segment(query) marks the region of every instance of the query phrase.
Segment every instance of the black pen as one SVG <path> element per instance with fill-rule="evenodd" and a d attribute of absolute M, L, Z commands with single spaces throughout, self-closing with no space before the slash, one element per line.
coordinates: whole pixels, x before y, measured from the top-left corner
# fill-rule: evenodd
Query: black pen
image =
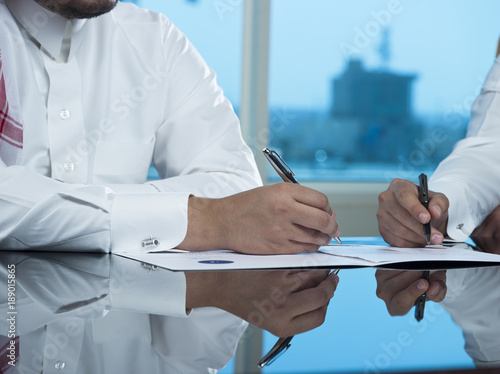
<path fill-rule="evenodd" d="M 419 181 L 420 201 L 423 206 L 428 209 L 429 198 L 428 193 L 428 189 L 427 176 L 423 173 L 419 175 Z M 426 299 L 426 294 L 425 292 L 420 296 L 418 297 L 415 303 L 415 318 L 418 322 L 422 320 L 424 316 L 424 312 Z M 423 224 L 423 228 L 426 241 L 427 244 L 430 244 L 431 224 L 429 219 L 428 223 Z M 428 270 L 422 271 L 422 277 L 428 281 L 429 281 L 430 273 Z"/>
<path fill-rule="evenodd" d="M 424 173 L 420 174 L 419 179 L 420 201 L 424 208 L 428 210 L 429 198 L 428 193 L 429 195 L 428 189 L 427 176 Z M 423 225 L 424 233 L 427 245 L 428 244 L 430 244 L 431 227 L 431 223 L 429 219 L 429 222 L 424 224 Z"/>
<path fill-rule="evenodd" d="M 280 176 L 283 181 L 292 183 L 299 184 L 295 177 L 295 175 L 291 169 L 279 155 L 277 152 L 265 147 L 263 151 L 266 158 Z M 293 336 L 283 338 L 279 338 L 275 345 L 271 349 L 258 363 L 258 367 L 262 368 L 271 364 L 288 349 L 291 345 L 290 343 L 293 338 Z M 340 244 L 342 244 L 339 237 L 333 238 Z M 336 274 L 340 271 L 336 268 L 333 272 Z"/>
<path fill-rule="evenodd" d="M 426 294 L 425 292 L 420 296 L 418 297 L 415 303 L 415 319 L 419 322 L 423 319 L 426 299 Z M 430 271 L 426 270 L 422 272 L 422 278 L 426 279 L 429 283 L 430 273 Z"/>

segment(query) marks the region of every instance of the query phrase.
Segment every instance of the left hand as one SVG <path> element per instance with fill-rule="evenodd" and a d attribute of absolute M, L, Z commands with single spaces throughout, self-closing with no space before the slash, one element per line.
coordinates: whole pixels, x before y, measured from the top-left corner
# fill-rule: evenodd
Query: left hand
<path fill-rule="evenodd" d="M 446 271 L 431 271 L 429 282 L 422 278 L 422 271 L 404 271 L 382 270 L 378 269 L 376 273 L 377 287 L 376 293 L 378 297 L 384 301 L 388 311 L 391 316 L 404 315 L 413 307 L 417 298 L 425 292 L 428 300 L 439 302 L 443 300 L 446 294 Z"/>
<path fill-rule="evenodd" d="M 472 232 L 471 237 L 476 244 L 483 250 L 492 253 L 499 253 L 500 235 L 500 206 L 493 210 L 483 222 Z"/>

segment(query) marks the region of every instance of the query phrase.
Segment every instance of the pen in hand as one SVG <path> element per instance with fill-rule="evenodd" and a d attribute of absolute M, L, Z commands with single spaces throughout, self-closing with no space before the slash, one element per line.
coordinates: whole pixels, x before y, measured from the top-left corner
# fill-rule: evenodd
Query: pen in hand
<path fill-rule="evenodd" d="M 283 159 L 280 157 L 278 153 L 265 147 L 263 151 L 266 158 L 280 176 L 284 182 L 299 184 L 295 178 L 295 174 L 293 172 Z M 279 338 L 275 345 L 271 349 L 258 363 L 258 367 L 262 368 L 269 365 L 273 362 L 290 347 L 293 336 L 283 338 Z M 343 244 L 338 236 L 333 238 L 340 244 Z M 337 275 L 339 269 L 332 271 Z"/>
<path fill-rule="evenodd" d="M 420 201 L 423 206 L 428 210 L 429 198 L 428 193 L 428 189 L 427 176 L 423 173 L 419 175 L 419 183 Z M 420 296 L 418 297 L 415 303 L 415 318 L 418 322 L 422 320 L 424 316 L 425 305 L 426 299 L 426 294 L 425 292 Z M 431 224 L 430 219 L 427 223 L 423 224 L 423 228 L 426 241 L 427 244 L 430 244 Z M 422 272 L 422 277 L 428 281 L 430 277 L 430 271 L 426 270 Z"/>
<path fill-rule="evenodd" d="M 424 208 L 428 210 L 429 198 L 428 185 L 427 180 L 427 176 L 423 173 L 419 175 L 419 183 L 420 201 Z M 424 233 L 427 245 L 428 244 L 430 244 L 431 226 L 431 224 L 430 219 L 427 223 L 423 224 Z"/>
<path fill-rule="evenodd" d="M 299 184 L 295 177 L 295 175 L 291 169 L 286 163 L 279 155 L 277 152 L 268 148 L 264 148 L 263 152 L 266 158 L 281 178 L 285 182 L 293 183 L 295 184 Z M 333 238 L 337 243 L 342 244 L 342 243 L 339 237 L 335 237 Z"/>
<path fill-rule="evenodd" d="M 420 296 L 418 297 L 415 303 L 415 319 L 419 322 L 423 319 L 426 299 L 426 294 L 425 292 Z M 429 283 L 430 273 L 430 271 L 426 270 L 422 272 L 422 278 L 426 279 Z"/>

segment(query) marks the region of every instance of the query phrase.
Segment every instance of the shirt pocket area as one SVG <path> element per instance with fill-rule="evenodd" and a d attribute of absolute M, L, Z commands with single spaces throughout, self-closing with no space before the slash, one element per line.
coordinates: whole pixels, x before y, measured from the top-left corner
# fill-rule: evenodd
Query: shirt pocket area
<path fill-rule="evenodd" d="M 145 144 L 137 143 L 100 141 L 97 145 L 95 153 L 93 173 L 93 183 L 136 184 L 143 183 L 147 181 L 148 172 L 152 162 L 152 157 L 155 144 L 155 137 L 149 143 Z"/>

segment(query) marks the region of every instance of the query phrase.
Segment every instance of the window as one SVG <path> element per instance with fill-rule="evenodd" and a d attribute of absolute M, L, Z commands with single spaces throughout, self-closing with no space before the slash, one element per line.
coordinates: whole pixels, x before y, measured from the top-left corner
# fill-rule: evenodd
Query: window
<path fill-rule="evenodd" d="M 480 3 L 462 0 L 431 1 L 387 0 L 354 2 L 347 0 L 329 1 L 272 0 L 271 16 L 269 81 L 270 145 L 279 151 L 301 180 L 314 181 L 389 181 L 396 177 L 414 179 L 421 172 L 431 173 L 440 161 L 450 153 L 454 144 L 465 135 L 471 105 L 493 61 L 499 32 L 495 18 L 487 14 L 499 14 L 500 4 L 492 0 Z M 278 180 L 269 170 L 269 179 Z"/>

